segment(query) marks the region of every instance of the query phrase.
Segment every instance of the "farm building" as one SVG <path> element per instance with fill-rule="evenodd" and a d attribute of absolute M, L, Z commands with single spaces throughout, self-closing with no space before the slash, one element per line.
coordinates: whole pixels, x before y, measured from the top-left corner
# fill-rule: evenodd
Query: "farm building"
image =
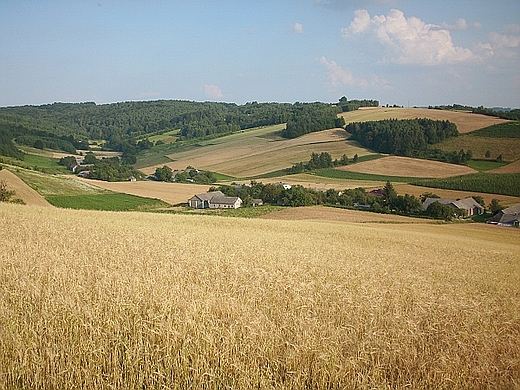
<path fill-rule="evenodd" d="M 220 191 L 207 192 L 209 193 L 199 194 L 194 196 L 187 201 L 190 207 L 202 209 L 205 208 L 231 208 L 236 209 L 242 206 L 242 200 L 238 197 L 230 197 L 225 195 Z"/>
<path fill-rule="evenodd" d="M 517 204 L 500 211 L 490 218 L 486 220 L 486 223 L 495 224 L 501 226 L 514 226 L 519 227 L 520 223 L 520 204 Z"/>
<path fill-rule="evenodd" d="M 458 200 L 454 200 L 442 198 L 427 198 L 423 203 L 422 207 L 422 211 L 426 211 L 431 204 L 435 202 L 438 202 L 442 204 L 448 205 L 454 208 L 461 210 L 465 210 L 467 216 L 480 215 L 484 213 L 484 207 L 477 202 L 471 197 L 466 198 Z"/>

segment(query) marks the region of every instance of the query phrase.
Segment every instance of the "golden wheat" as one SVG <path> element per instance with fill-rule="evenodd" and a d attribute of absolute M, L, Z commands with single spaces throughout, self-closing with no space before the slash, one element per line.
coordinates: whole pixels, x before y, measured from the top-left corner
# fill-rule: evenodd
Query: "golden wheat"
<path fill-rule="evenodd" d="M 165 215 L 59 210 L 0 204 L 0 388 L 126 388 L 225 389 L 375 388 L 488 389 L 519 387 L 520 381 L 520 282 L 519 231 L 479 225 L 391 225 L 252 220 L 205 216 Z"/>

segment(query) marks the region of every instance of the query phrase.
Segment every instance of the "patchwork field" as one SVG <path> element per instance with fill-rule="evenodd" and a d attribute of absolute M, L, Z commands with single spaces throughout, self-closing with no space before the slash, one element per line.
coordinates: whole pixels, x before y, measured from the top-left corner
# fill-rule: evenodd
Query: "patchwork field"
<path fill-rule="evenodd" d="M 496 124 L 507 122 L 507 120 L 489 116 L 467 112 L 418 108 L 391 108 L 379 107 L 377 108 L 366 108 L 340 114 L 345 119 L 346 123 L 365 121 L 374 121 L 386 119 L 404 119 L 427 118 L 435 120 L 448 120 L 456 124 L 459 132 L 462 134 L 486 127 Z"/>
<path fill-rule="evenodd" d="M 520 231 L 477 224 L 390 224 L 242 219 L 199 216 L 79 211 L 0 204 L 0 368 L 0 388 L 229 388 L 286 389 L 317 388 L 350 388 L 511 389 L 520 384 Z"/>
<path fill-rule="evenodd" d="M 396 156 L 389 156 L 375 160 L 358 163 L 353 165 L 347 165 L 336 169 L 347 171 L 372 174 L 394 176 L 430 178 L 442 178 L 462 175 L 467 174 L 476 173 L 476 171 L 466 166 L 445 163 L 434 161 Z"/>
<path fill-rule="evenodd" d="M 347 142 L 347 133 L 339 128 L 310 134 L 294 139 L 281 139 L 273 135 L 276 131 L 280 131 L 284 125 L 279 125 L 247 131 L 209 141 L 202 142 L 189 150 L 166 155 L 173 161 L 140 169 L 145 173 L 149 174 L 154 172 L 157 166 L 167 165 L 174 169 L 184 169 L 189 165 L 197 168 L 220 173 L 235 177 L 249 177 L 267 173 L 290 167 L 301 161 L 308 161 L 312 152 L 328 152 L 335 158 L 340 158 L 344 153 L 351 158 L 356 154 L 360 156 L 368 154 L 367 150 Z"/>

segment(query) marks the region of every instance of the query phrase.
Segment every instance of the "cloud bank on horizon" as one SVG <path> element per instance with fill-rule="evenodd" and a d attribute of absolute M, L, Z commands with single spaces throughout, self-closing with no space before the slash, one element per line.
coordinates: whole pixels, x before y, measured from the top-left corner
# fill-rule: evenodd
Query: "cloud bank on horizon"
<path fill-rule="evenodd" d="M 383 103 L 406 105 L 454 104 L 520 107 L 520 2 L 498 0 L 492 4 L 480 3 L 468 7 L 466 2 L 455 0 L 416 2 L 408 0 L 291 0 L 284 2 L 183 2 L 128 3 L 112 0 L 74 2 L 44 0 L 35 4 L 7 0 L 0 3 L 0 71 L 0 106 L 50 103 L 56 101 L 95 101 L 99 103 L 129 100 L 165 99 L 209 100 L 243 103 L 250 101 L 336 101 L 339 97 L 376 99 Z"/>

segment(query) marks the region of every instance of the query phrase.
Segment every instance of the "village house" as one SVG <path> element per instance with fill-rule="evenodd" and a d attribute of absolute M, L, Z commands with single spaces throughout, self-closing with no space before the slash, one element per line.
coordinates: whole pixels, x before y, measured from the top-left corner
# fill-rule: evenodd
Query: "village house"
<path fill-rule="evenodd" d="M 431 204 L 435 202 L 438 202 L 445 205 L 448 205 L 456 209 L 463 210 L 466 212 L 466 216 L 481 215 L 483 214 L 485 210 L 484 207 L 477 202 L 471 197 L 466 198 L 458 200 L 454 200 L 442 198 L 427 198 L 423 203 L 422 207 L 422 211 L 426 211 Z"/>
<path fill-rule="evenodd" d="M 495 224 L 499 226 L 520 227 L 520 204 L 517 204 L 502 210 L 497 213 L 492 217 L 486 220 L 486 223 Z"/>
<path fill-rule="evenodd" d="M 220 191 L 213 191 L 207 193 L 194 195 L 193 197 L 188 200 L 188 205 L 191 207 L 200 209 L 209 208 L 231 208 L 236 209 L 242 206 L 242 200 L 238 197 L 230 197 L 225 195 Z"/>

